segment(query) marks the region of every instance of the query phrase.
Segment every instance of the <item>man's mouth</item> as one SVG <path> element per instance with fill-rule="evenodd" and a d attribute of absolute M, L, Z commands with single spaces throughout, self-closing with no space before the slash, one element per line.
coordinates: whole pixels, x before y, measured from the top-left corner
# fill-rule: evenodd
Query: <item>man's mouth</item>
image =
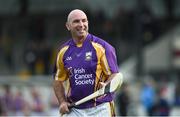
<path fill-rule="evenodd" d="M 80 33 L 84 33 L 86 31 L 83 29 L 77 31 Z"/>

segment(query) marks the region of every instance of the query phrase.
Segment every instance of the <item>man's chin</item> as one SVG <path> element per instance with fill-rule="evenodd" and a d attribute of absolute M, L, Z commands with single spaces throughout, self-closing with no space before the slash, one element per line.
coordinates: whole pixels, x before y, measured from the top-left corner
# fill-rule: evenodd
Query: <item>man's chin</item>
<path fill-rule="evenodd" d="M 83 32 L 84 33 L 79 33 L 78 36 L 81 37 L 86 37 L 87 33 Z"/>

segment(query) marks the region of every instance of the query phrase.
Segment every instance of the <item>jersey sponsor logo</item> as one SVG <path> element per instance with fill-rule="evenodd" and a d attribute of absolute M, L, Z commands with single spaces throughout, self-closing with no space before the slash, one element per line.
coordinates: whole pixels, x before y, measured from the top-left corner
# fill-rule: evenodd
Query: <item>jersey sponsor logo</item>
<path fill-rule="evenodd" d="M 75 84 L 78 85 L 84 85 L 88 84 L 93 85 L 94 83 L 94 79 L 89 79 L 87 80 L 75 80 Z"/>
<path fill-rule="evenodd" d="M 92 58 L 92 52 L 90 51 L 88 52 L 86 52 L 85 55 L 85 59 L 86 61 L 90 61 Z"/>
<path fill-rule="evenodd" d="M 75 79 L 75 85 L 94 85 L 94 81 L 95 82 L 93 78 L 93 74 L 89 74 L 85 72 L 87 71 L 83 68 L 77 68 L 73 70 L 73 74 Z"/>
<path fill-rule="evenodd" d="M 71 77 L 73 76 L 73 71 L 72 67 L 69 67 L 68 70 L 70 78 Z"/>

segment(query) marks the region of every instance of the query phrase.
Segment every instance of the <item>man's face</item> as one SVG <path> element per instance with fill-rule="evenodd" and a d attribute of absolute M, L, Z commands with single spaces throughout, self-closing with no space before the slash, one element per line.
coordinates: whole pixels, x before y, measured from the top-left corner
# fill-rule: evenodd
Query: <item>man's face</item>
<path fill-rule="evenodd" d="M 73 37 L 73 38 L 82 39 L 80 38 L 85 38 L 87 36 L 88 32 L 88 22 L 87 17 L 83 12 L 77 11 L 69 15 L 68 20 L 66 26 L 69 31 L 71 31 L 71 33 Z"/>

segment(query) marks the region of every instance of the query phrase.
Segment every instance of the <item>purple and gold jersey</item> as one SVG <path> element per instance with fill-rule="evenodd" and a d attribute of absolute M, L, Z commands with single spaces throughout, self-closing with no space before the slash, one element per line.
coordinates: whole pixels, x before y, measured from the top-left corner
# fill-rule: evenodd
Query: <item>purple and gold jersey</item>
<path fill-rule="evenodd" d="M 115 50 L 112 46 L 103 40 L 93 35 L 90 34 L 89 33 L 84 42 L 81 46 L 77 46 L 74 42 L 72 38 L 64 44 L 60 49 L 57 55 L 56 64 L 54 72 L 54 76 L 55 80 L 63 81 L 68 80 L 69 80 L 70 86 L 67 95 L 69 101 L 71 102 L 75 102 L 91 94 L 97 90 L 99 89 L 99 82 L 105 82 L 109 77 L 112 73 L 118 73 L 118 68 Z M 113 93 L 110 93 L 105 96 L 99 99 L 97 99 L 91 100 L 85 103 L 78 106 L 78 108 L 86 108 L 93 107 L 100 104 L 104 102 L 108 102 L 112 101 L 113 97 Z"/>

